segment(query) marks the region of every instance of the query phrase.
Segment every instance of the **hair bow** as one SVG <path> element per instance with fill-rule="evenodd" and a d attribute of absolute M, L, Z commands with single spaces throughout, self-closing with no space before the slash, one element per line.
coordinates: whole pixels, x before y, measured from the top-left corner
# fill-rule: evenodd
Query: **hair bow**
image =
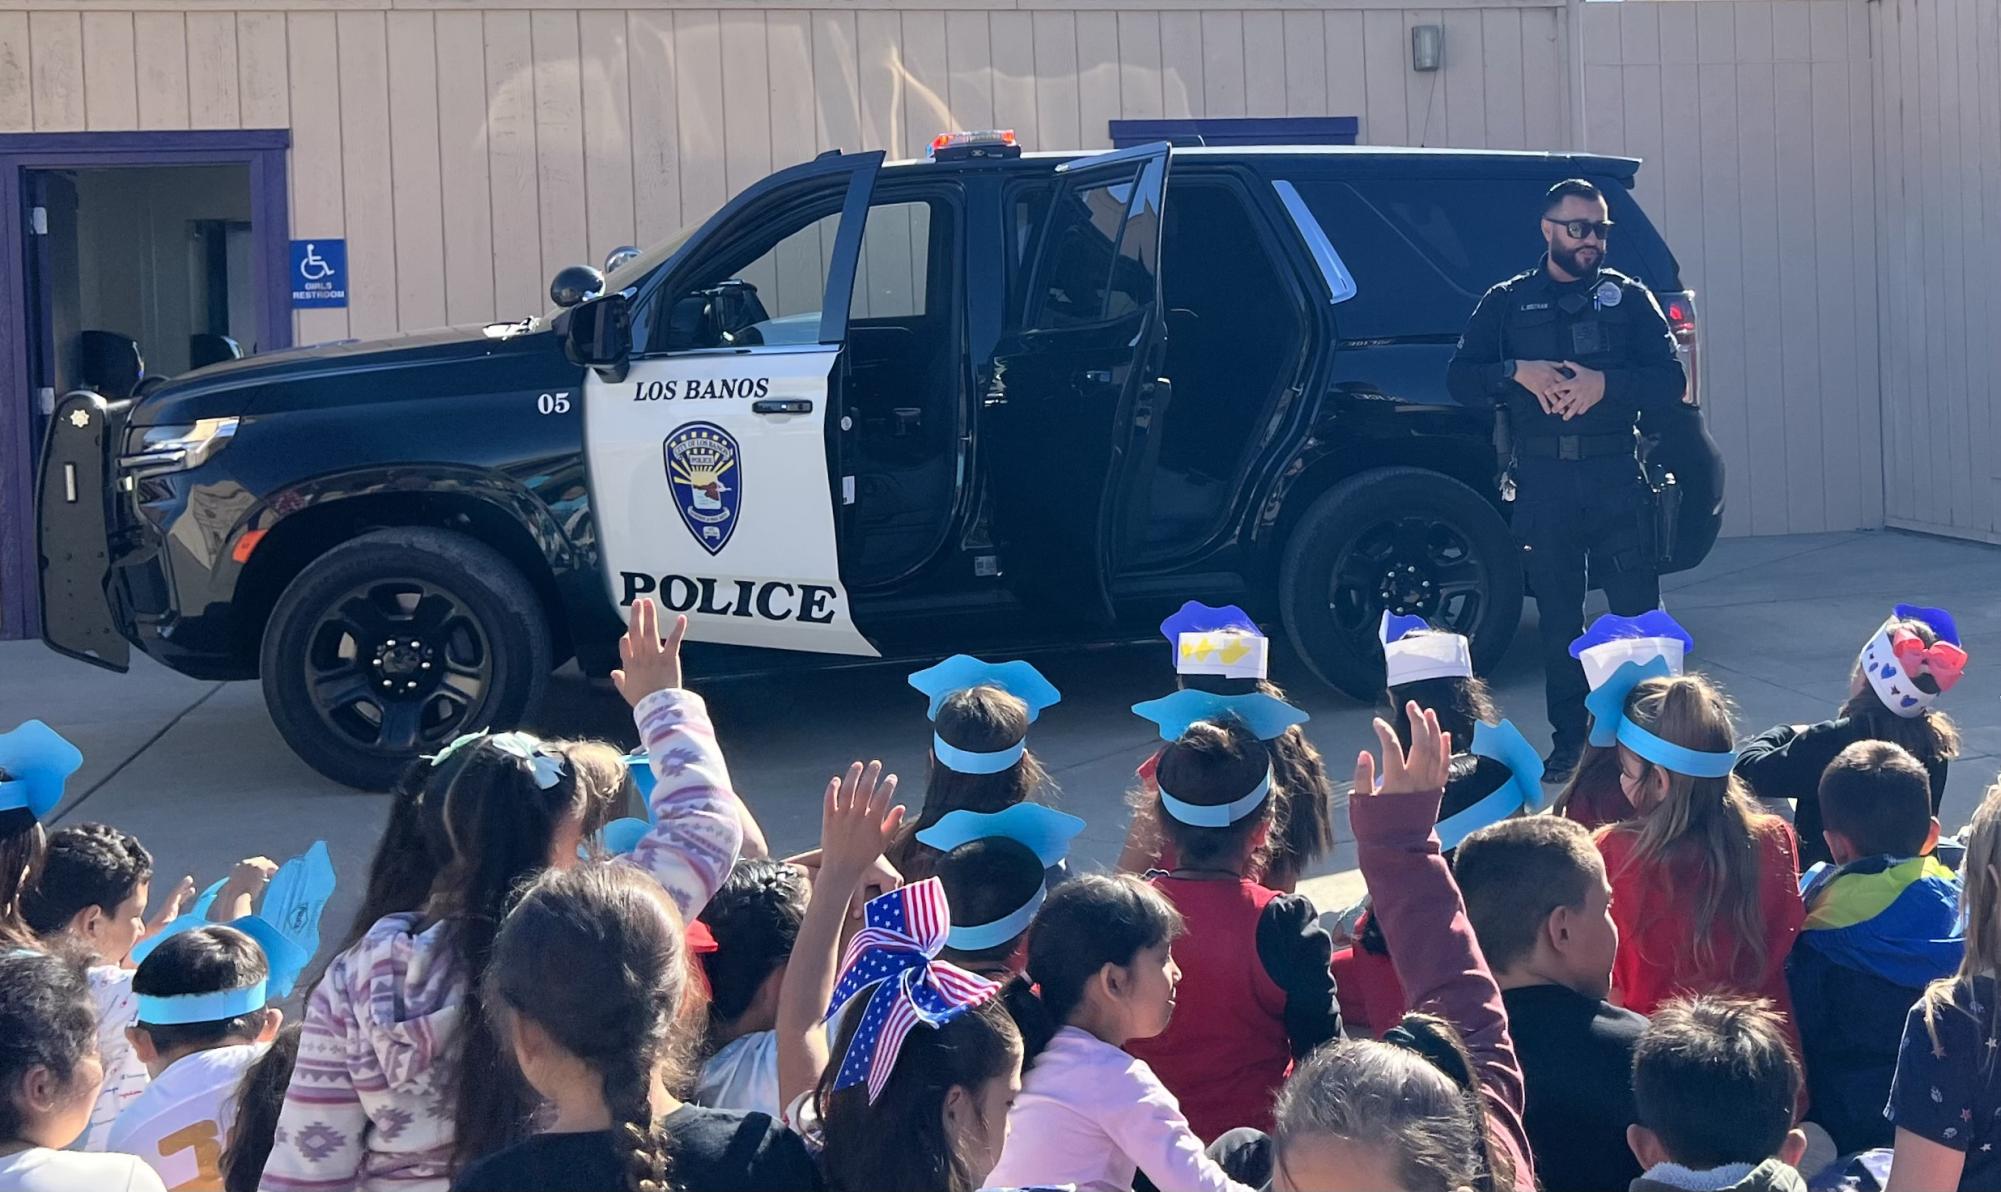
<path fill-rule="evenodd" d="M 867 1081 L 869 1102 L 874 1103 L 893 1071 L 898 1054 L 911 1029 L 919 1025 L 935 1030 L 997 995 L 1000 985 L 936 958 L 947 942 L 951 916 L 942 883 L 934 877 L 892 891 L 869 901 L 864 908 L 864 926 L 850 941 L 826 1017 L 831 1019 L 852 999 L 873 987 L 834 1083 L 836 1091 Z"/>
<path fill-rule="evenodd" d="M 1509 769 L 1511 777 L 1496 790 L 1436 825 L 1442 850 L 1453 850 L 1470 833 L 1513 815 L 1517 810 L 1540 811 L 1544 801 L 1541 779 L 1545 769 L 1541 756 L 1511 721 L 1504 720 L 1496 724 L 1477 722 L 1468 753 L 1497 761 Z"/>
<path fill-rule="evenodd" d="M 1473 675 L 1469 640 L 1462 635 L 1443 632 L 1422 632 L 1433 628 L 1422 617 L 1393 614 L 1386 609 L 1382 614 L 1379 631 L 1386 667 L 1386 685 L 1392 688 L 1433 678 L 1467 678 Z"/>
<path fill-rule="evenodd" d="M 1311 719 L 1307 713 L 1274 696 L 1261 692 L 1227 696 L 1187 688 L 1154 700 L 1132 705 L 1133 713 L 1158 724 L 1161 740 L 1176 741 L 1195 723 L 1235 720 L 1261 741 L 1274 740 L 1289 728 Z"/>
<path fill-rule="evenodd" d="M 226 923 L 250 936 L 263 949 L 269 970 L 268 989 L 279 998 L 290 995 L 298 977 L 319 949 L 319 924 L 338 881 L 325 841 L 317 842 L 303 854 L 287 860 L 270 879 L 257 912 Z M 226 878 L 209 886 L 190 909 L 133 948 L 132 961 L 138 964 L 167 938 L 209 924 L 208 911 L 226 882 Z M 213 1019 L 182 1019 L 186 1021 L 209 1021 Z"/>
<path fill-rule="evenodd" d="M 1161 623 L 1161 631 L 1174 649 L 1177 673 L 1185 675 L 1212 675 L 1234 678 L 1263 679 L 1268 674 L 1269 642 L 1249 615 L 1235 605 L 1215 607 L 1191 600 Z"/>
<path fill-rule="evenodd" d="M 536 736 L 517 731 L 497 733 L 485 732 L 462 734 L 429 759 L 434 768 L 444 764 L 461 748 L 484 741 L 529 767 L 538 790 L 549 790 L 557 785 L 567 766 L 567 761 L 562 754 L 550 748 Z"/>
<path fill-rule="evenodd" d="M 28 720 L 8 733 L 0 734 L 0 810 L 26 809 L 39 821 L 60 803 L 68 778 L 80 768 L 83 760 L 81 751 L 41 720 Z"/>
<path fill-rule="evenodd" d="M 1958 684 L 1969 658 L 1960 641 L 1955 621 L 1945 610 L 1899 603 L 1891 616 L 1864 648 L 1858 665 L 1878 697 L 1895 716 L 1913 719 L 1925 713 L 1943 693 Z M 1931 628 L 1939 640 L 1927 646 L 1919 635 L 1901 626 L 1901 621 L 1916 621 Z"/>
<path fill-rule="evenodd" d="M 1632 721 L 1627 714 L 1627 703 L 1634 689 L 1648 679 L 1670 677 L 1672 672 L 1666 659 L 1657 655 L 1645 663 L 1626 661 L 1585 701 L 1593 719 L 1589 740 L 1594 747 L 1621 745 L 1643 759 L 1672 772 L 1700 778 L 1721 778 L 1731 774 L 1738 756 L 1735 749 L 1718 752 L 1699 751 L 1669 742 Z"/>
<path fill-rule="evenodd" d="M 1665 658 L 1673 674 L 1682 674 L 1686 654 L 1694 645 L 1692 638 L 1666 611 L 1655 609 L 1634 618 L 1608 614 L 1598 617 L 1586 631 L 1571 643 L 1568 653 L 1582 664 L 1588 686 L 1595 690 L 1626 661 L 1644 663 L 1655 657 Z"/>

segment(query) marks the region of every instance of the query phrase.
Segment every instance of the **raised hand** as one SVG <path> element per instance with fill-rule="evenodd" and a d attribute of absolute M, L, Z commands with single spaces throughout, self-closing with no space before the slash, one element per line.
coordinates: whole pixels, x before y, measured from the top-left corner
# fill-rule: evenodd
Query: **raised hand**
<path fill-rule="evenodd" d="M 1380 786 L 1375 759 L 1365 750 L 1358 756 L 1354 778 L 1354 798 L 1389 797 L 1402 795 L 1433 794 L 1443 790 L 1449 773 L 1451 750 L 1450 734 L 1440 730 L 1436 713 L 1411 701 L 1406 708 L 1412 739 L 1409 751 L 1403 749 L 1393 727 L 1380 717 L 1374 720 L 1373 727 L 1381 745 L 1383 756 Z"/>
<path fill-rule="evenodd" d="M 678 614 L 664 641 L 660 633 L 657 607 L 651 599 L 642 598 L 634 603 L 627 632 L 619 641 L 623 668 L 612 671 L 614 685 L 629 704 L 636 707 L 645 697 L 659 691 L 681 688 L 683 684 L 680 650 L 687 628 L 687 616 Z"/>
<path fill-rule="evenodd" d="M 898 781 L 895 774 L 883 775 L 881 761 L 856 762 L 842 775 L 829 780 L 823 804 L 821 878 L 837 890 L 854 890 L 880 858 L 904 819 L 906 808 L 892 804 Z"/>
<path fill-rule="evenodd" d="M 185 903 L 194 896 L 196 888 L 192 875 L 184 875 L 162 901 L 153 915 L 145 924 L 145 936 L 149 937 L 157 933 L 179 916 Z"/>

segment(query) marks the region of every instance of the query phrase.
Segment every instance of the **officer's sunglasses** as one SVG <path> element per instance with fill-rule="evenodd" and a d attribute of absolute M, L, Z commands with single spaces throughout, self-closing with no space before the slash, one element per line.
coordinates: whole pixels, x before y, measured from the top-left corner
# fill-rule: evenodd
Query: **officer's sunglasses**
<path fill-rule="evenodd" d="M 1544 216 L 1545 221 L 1553 224 L 1564 231 L 1570 239 L 1580 241 L 1593 236 L 1602 243 L 1608 241 L 1613 222 L 1609 219 L 1601 221 L 1579 220 L 1558 221 Z"/>

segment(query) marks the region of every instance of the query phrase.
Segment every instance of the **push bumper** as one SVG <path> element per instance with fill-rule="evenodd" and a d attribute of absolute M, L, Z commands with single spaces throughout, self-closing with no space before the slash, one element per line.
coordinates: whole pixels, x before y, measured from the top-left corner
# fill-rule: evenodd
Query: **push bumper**
<path fill-rule="evenodd" d="M 127 403 L 113 403 L 92 392 L 72 392 L 58 405 L 45 442 L 38 488 L 37 529 L 43 638 L 48 647 L 64 655 L 121 672 L 129 668 L 132 631 L 131 613 L 122 607 L 113 579 L 113 456 L 122 440 Z"/>

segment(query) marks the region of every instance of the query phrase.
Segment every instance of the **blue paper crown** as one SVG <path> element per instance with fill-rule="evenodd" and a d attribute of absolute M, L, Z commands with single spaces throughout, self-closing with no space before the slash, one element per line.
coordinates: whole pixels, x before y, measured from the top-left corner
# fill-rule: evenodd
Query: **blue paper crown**
<path fill-rule="evenodd" d="M 1071 842 L 1086 826 L 1083 819 L 1042 805 L 1023 802 L 998 812 L 980 813 L 967 810 L 955 810 L 941 817 L 935 824 L 916 835 L 918 841 L 944 853 L 975 840 L 999 837 L 1014 840 L 1031 850 L 1046 870 L 1065 859 Z"/>
<path fill-rule="evenodd" d="M 1571 657 L 1578 658 L 1589 648 L 1619 640 L 1639 638 L 1663 638 L 1679 640 L 1687 651 L 1694 648 L 1693 638 L 1664 610 L 1654 609 L 1633 618 L 1608 613 L 1597 618 L 1586 631 L 1571 643 L 1569 651 Z"/>
<path fill-rule="evenodd" d="M 319 923 L 338 881 L 325 841 L 317 841 L 307 852 L 284 863 L 268 884 L 257 912 L 224 924 L 248 934 L 262 949 L 267 960 L 269 992 L 280 998 L 290 995 L 298 978 L 319 948 Z M 208 887 L 190 909 L 132 949 L 132 962 L 140 963 L 165 940 L 188 930 L 210 925 L 207 912 L 227 882 L 227 878 Z M 209 1021 L 213 1019 L 186 1019 L 182 1021 Z"/>
<path fill-rule="evenodd" d="M 1396 614 L 1385 609 L 1379 627 L 1379 637 L 1382 644 L 1387 645 L 1399 641 L 1412 632 L 1431 630 L 1431 626 L 1425 618 L 1418 616 Z"/>
<path fill-rule="evenodd" d="M 1940 639 L 1955 645 L 1962 645 L 1955 620 L 1945 609 L 1899 603 L 1893 608 L 1893 616 L 1900 620 L 1914 620 L 1929 626 Z"/>
<path fill-rule="evenodd" d="M 981 686 L 998 687 L 1024 702 L 1030 723 L 1037 720 L 1042 710 L 1059 702 L 1061 693 L 1031 664 L 1021 659 L 992 664 L 962 653 L 908 676 L 910 684 L 929 698 L 927 717 L 934 720 L 946 699 L 954 693 Z"/>
<path fill-rule="evenodd" d="M 1133 713 L 1158 724 L 1161 739 L 1172 742 L 1179 739 L 1194 723 L 1236 720 L 1261 741 L 1270 741 L 1283 734 L 1287 729 L 1310 719 L 1308 714 L 1278 698 L 1262 692 L 1233 695 L 1223 695 L 1187 688 L 1161 698 L 1132 705 Z"/>
<path fill-rule="evenodd" d="M 1468 753 L 1497 761 L 1508 769 L 1511 777 L 1493 792 L 1437 824 L 1436 829 L 1442 850 L 1453 850 L 1468 834 L 1514 815 L 1519 810 L 1540 811 L 1545 801 L 1541 781 L 1545 766 L 1539 754 L 1511 721 L 1504 720 L 1497 724 L 1478 721 Z"/>
<path fill-rule="evenodd" d="M 1263 636 L 1256 623 L 1245 611 L 1234 605 L 1212 606 L 1190 600 L 1161 623 L 1160 630 L 1170 646 L 1176 649 L 1177 659 L 1180 635 L 1187 633 L 1203 633 L 1232 630 Z"/>
<path fill-rule="evenodd" d="M 1707 752 L 1690 749 L 1667 741 L 1633 722 L 1626 714 L 1626 706 L 1634 689 L 1648 679 L 1669 677 L 1672 673 L 1666 659 L 1656 657 L 1643 664 L 1629 661 L 1620 666 L 1605 683 L 1585 699 L 1593 720 L 1589 740 L 1595 746 L 1623 745 L 1637 756 L 1670 771 L 1698 778 L 1723 778 L 1733 771 L 1738 751 Z"/>
<path fill-rule="evenodd" d="M 81 751 L 41 720 L 28 720 L 10 732 L 0 735 L 0 770 L 6 777 L 0 780 L 0 810 L 26 808 L 38 821 L 50 813 L 61 801 L 68 778 L 80 768 L 83 760 Z"/>

